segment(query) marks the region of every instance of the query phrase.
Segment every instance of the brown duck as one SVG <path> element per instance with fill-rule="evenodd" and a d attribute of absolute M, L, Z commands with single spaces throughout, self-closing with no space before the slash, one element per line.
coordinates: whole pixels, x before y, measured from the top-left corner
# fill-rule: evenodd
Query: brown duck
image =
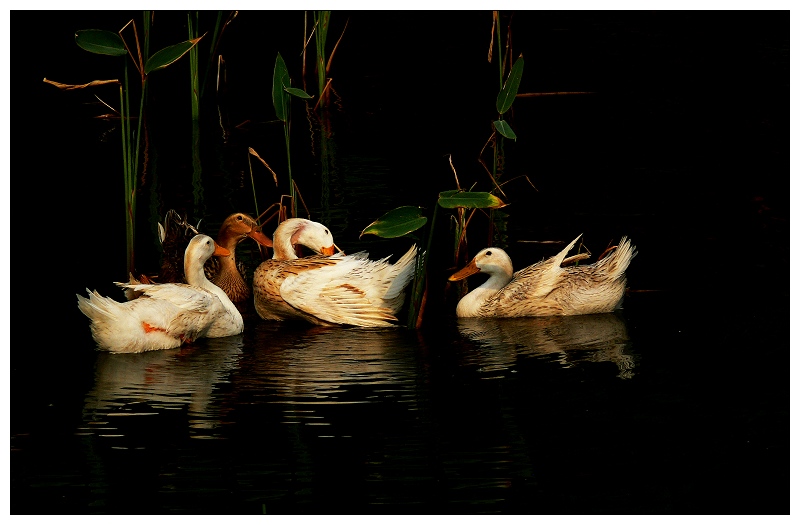
<path fill-rule="evenodd" d="M 216 244 L 226 249 L 230 255 L 212 257 L 206 262 L 204 269 L 208 279 L 223 290 L 234 303 L 241 303 L 251 298 L 251 290 L 245 279 L 246 270 L 242 264 L 237 262 L 235 255 L 237 245 L 248 236 L 264 247 L 272 247 L 272 241 L 263 233 L 255 220 L 245 213 L 234 213 L 227 217 L 223 222 L 215 240 Z M 183 268 L 183 255 L 190 240 L 198 233 L 198 229 L 190 224 L 174 210 L 169 210 L 166 215 L 164 225 L 159 224 L 159 232 L 163 245 L 162 261 L 158 277 L 148 278 L 144 276 L 138 281 L 131 276 L 131 283 L 166 282 L 186 283 Z M 126 289 L 126 295 L 130 300 L 135 292 Z"/>

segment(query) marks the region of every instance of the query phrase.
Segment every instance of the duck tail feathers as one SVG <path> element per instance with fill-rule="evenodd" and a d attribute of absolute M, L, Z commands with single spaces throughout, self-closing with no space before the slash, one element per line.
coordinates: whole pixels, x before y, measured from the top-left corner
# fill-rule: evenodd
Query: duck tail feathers
<path fill-rule="evenodd" d="M 98 320 L 114 320 L 117 316 L 115 315 L 120 304 L 109 298 L 103 297 L 95 291 L 91 291 L 87 288 L 88 297 L 84 297 L 76 294 L 78 301 L 78 307 L 82 313 L 94 322 Z"/>
<path fill-rule="evenodd" d="M 417 245 L 412 245 L 410 249 L 392 266 L 398 271 L 396 275 L 384 296 L 385 300 L 391 300 L 392 298 L 399 297 L 405 288 L 413 278 L 415 274 L 417 249 Z"/>
<path fill-rule="evenodd" d="M 615 279 L 623 277 L 631 261 L 637 254 L 636 248 L 627 236 L 623 236 L 618 245 L 612 253 L 599 261 L 599 265 L 606 266 L 610 278 Z"/>

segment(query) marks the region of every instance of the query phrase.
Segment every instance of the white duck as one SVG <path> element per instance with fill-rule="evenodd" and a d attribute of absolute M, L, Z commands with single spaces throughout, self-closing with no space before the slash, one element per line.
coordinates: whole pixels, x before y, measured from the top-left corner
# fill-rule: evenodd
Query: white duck
<path fill-rule="evenodd" d="M 184 259 L 184 271 L 189 284 L 174 283 L 146 284 L 114 283 L 122 288 L 142 292 L 142 296 L 131 301 L 121 303 L 87 290 L 89 298 L 78 295 L 78 307 L 91 321 L 91 333 L 101 349 L 122 353 L 133 353 L 178 347 L 184 342 L 190 342 L 203 337 L 223 337 L 243 333 L 243 319 L 241 314 L 223 290 L 208 280 L 203 269 L 205 262 L 213 255 L 228 256 L 230 251 L 216 245 L 212 238 L 205 235 L 195 235 L 186 248 Z"/>
<path fill-rule="evenodd" d="M 273 235 L 273 259 L 264 261 L 255 269 L 253 284 L 255 308 L 260 317 L 267 320 L 301 319 L 317 325 L 350 325 L 362 327 L 379 327 L 392 326 L 405 298 L 404 290 L 414 275 L 417 249 L 415 245 L 394 264 L 388 263 L 388 257 L 377 261 L 369 260 L 366 252 L 349 255 L 340 252 L 334 254 L 335 246 L 332 236 L 324 225 L 305 219 L 289 219 L 279 224 Z M 322 255 L 298 258 L 292 246 L 300 244 Z"/>
<path fill-rule="evenodd" d="M 241 308 L 243 303 L 251 297 L 251 290 L 245 279 L 247 271 L 243 264 L 236 261 L 236 250 L 239 243 L 249 236 L 262 246 L 271 247 L 273 242 L 262 233 L 256 221 L 250 215 L 239 212 L 230 215 L 224 220 L 214 242 L 228 251 L 230 255 L 223 257 L 217 256 L 209 258 L 205 265 L 205 271 L 209 280 L 224 290 L 230 299 Z M 174 210 L 169 210 L 166 215 L 164 225 L 158 223 L 159 235 L 162 246 L 162 260 L 159 276 L 152 276 L 141 275 L 138 280 L 131 275 L 128 284 L 186 283 L 183 270 L 185 249 L 191 238 L 198 234 L 198 229 L 190 224 Z M 142 294 L 126 288 L 125 295 L 130 301 Z"/>
<path fill-rule="evenodd" d="M 456 317 L 523 317 L 561 315 L 574 315 L 611 312 L 621 306 L 626 286 L 625 271 L 637 251 L 625 236 L 612 253 L 593 264 L 561 267 L 566 255 L 580 237 L 579 236 L 555 256 L 532 265 L 514 273 L 510 257 L 501 249 L 494 247 L 482 249 L 467 266 L 450 277 L 449 281 L 457 281 L 479 272 L 489 274 L 489 279 L 460 300 L 456 309 Z"/>

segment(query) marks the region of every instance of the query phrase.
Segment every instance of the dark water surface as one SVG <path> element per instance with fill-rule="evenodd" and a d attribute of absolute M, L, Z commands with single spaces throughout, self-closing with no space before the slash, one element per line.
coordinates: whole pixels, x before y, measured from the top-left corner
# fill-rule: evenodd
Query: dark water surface
<path fill-rule="evenodd" d="M 774 379 L 783 356 L 780 315 L 762 309 L 743 319 L 725 319 L 741 327 L 737 333 L 704 334 L 705 327 L 719 319 L 698 321 L 675 308 L 674 298 L 642 293 L 631 297 L 622 312 L 581 317 L 514 320 L 475 320 L 452 322 L 433 330 L 324 328 L 253 322 L 242 336 L 204 341 L 179 349 L 134 355 L 81 353 L 82 375 L 72 367 L 41 385 L 31 372 L 21 393 L 29 410 L 16 418 L 18 431 L 12 434 L 12 512 L 101 514 L 180 513 L 530 513 L 543 514 L 779 513 L 788 512 L 785 478 L 788 437 L 788 385 Z"/>
<path fill-rule="evenodd" d="M 97 352 L 74 296 L 88 288 L 121 298 L 112 282 L 125 279 L 119 135 L 114 123 L 92 118 L 99 112 L 93 93 L 53 91 L 41 78 L 77 83 L 119 76 L 120 71 L 73 47 L 74 30 L 93 26 L 113 30 L 140 13 L 13 13 L 12 33 L 42 35 L 13 50 L 12 94 L 37 93 L 37 105 L 14 108 L 14 218 L 13 261 L 12 296 L 48 300 L 47 317 L 24 338 L 31 315 L 15 306 L 10 345 L 10 497 L 12 514 L 240 514 L 379 513 L 666 514 L 788 514 L 790 469 L 788 19 L 785 12 L 522 12 L 515 14 L 515 51 L 526 57 L 521 92 L 592 91 L 593 95 L 517 98 L 511 122 L 519 138 L 507 144 L 506 231 L 491 241 L 504 245 L 518 269 L 555 253 L 580 233 L 594 256 L 626 234 L 640 251 L 628 271 L 629 292 L 619 313 L 559 319 L 456 320 L 453 292 L 444 285 L 453 267 L 449 221 L 441 220 L 432 249 L 426 322 L 420 330 L 331 328 L 264 322 L 248 311 L 243 335 L 134 356 Z M 404 253 L 411 240 L 358 237 L 370 222 L 397 205 L 417 205 L 431 211 L 439 192 L 456 188 L 449 154 L 463 188 L 492 189 L 478 158 L 496 116 L 497 66 L 486 61 L 490 12 L 353 12 L 331 73 L 336 91 L 326 152 L 322 153 L 320 122 L 299 103 L 293 106 L 292 153 L 294 175 L 313 219 L 326 223 L 345 252 L 367 249 L 374 258 Z M 204 115 L 203 204 L 194 203 L 185 108 L 179 104 L 189 73 L 178 63 L 153 79 L 152 148 L 137 223 L 137 261 L 146 272 L 159 261 L 155 222 L 172 206 L 183 210 L 212 235 L 229 212 L 255 212 L 246 150 L 252 146 L 286 179 L 282 128 L 274 126 L 270 82 L 276 51 L 282 52 L 299 86 L 298 56 L 303 23 L 300 12 L 242 12 L 225 34 L 228 96 Z M 284 193 L 262 167 L 254 166 L 260 212 Z M 487 218 L 478 214 L 469 227 L 470 256 L 488 244 Z M 253 269 L 259 258 L 249 240 L 236 253 Z M 162 13 L 157 29 L 185 24 L 185 15 Z M 331 34 L 339 35 L 346 17 L 334 11 Z M 224 145 L 222 120 L 231 123 Z"/>

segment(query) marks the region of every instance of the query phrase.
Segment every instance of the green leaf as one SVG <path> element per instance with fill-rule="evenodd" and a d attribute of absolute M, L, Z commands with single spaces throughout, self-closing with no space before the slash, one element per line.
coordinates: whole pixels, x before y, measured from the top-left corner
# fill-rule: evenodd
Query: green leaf
<path fill-rule="evenodd" d="M 128 54 L 123 41 L 119 34 L 111 31 L 92 29 L 80 30 L 76 31 L 75 37 L 77 45 L 83 49 L 93 53 L 114 56 L 120 56 Z"/>
<path fill-rule="evenodd" d="M 422 208 L 414 206 L 402 206 L 387 213 L 369 225 L 361 232 L 360 237 L 366 234 L 373 234 L 379 237 L 386 238 L 392 238 L 401 237 L 422 227 L 427 223 L 427 218 L 421 214 Z"/>
<path fill-rule="evenodd" d="M 505 83 L 498 96 L 496 106 L 498 113 L 502 115 L 510 108 L 517 94 L 524 66 L 524 61 L 521 54 L 514 64 Z"/>
<path fill-rule="evenodd" d="M 302 98 L 310 99 L 312 96 L 308 94 L 303 90 L 298 88 L 286 87 L 285 86 L 285 91 L 292 95 Z"/>
<path fill-rule="evenodd" d="M 450 191 L 441 192 L 439 196 L 438 203 L 442 208 L 456 208 L 460 207 L 469 208 L 488 208 L 495 209 L 507 206 L 504 202 L 496 196 L 487 192 L 466 192 L 455 190 L 448 190 Z"/>
<path fill-rule="evenodd" d="M 163 48 L 148 58 L 145 64 L 145 75 L 157 70 L 165 68 L 178 60 L 197 44 L 200 38 L 186 41 Z"/>
<path fill-rule="evenodd" d="M 495 128 L 500 134 L 509 139 L 516 140 L 517 136 L 505 120 L 498 120 L 493 122 Z"/>
<path fill-rule="evenodd" d="M 286 65 L 279 52 L 276 59 L 274 70 L 272 98 L 277 118 L 283 122 L 287 122 L 287 111 L 289 95 L 284 89 L 290 87 L 290 79 Z"/>

